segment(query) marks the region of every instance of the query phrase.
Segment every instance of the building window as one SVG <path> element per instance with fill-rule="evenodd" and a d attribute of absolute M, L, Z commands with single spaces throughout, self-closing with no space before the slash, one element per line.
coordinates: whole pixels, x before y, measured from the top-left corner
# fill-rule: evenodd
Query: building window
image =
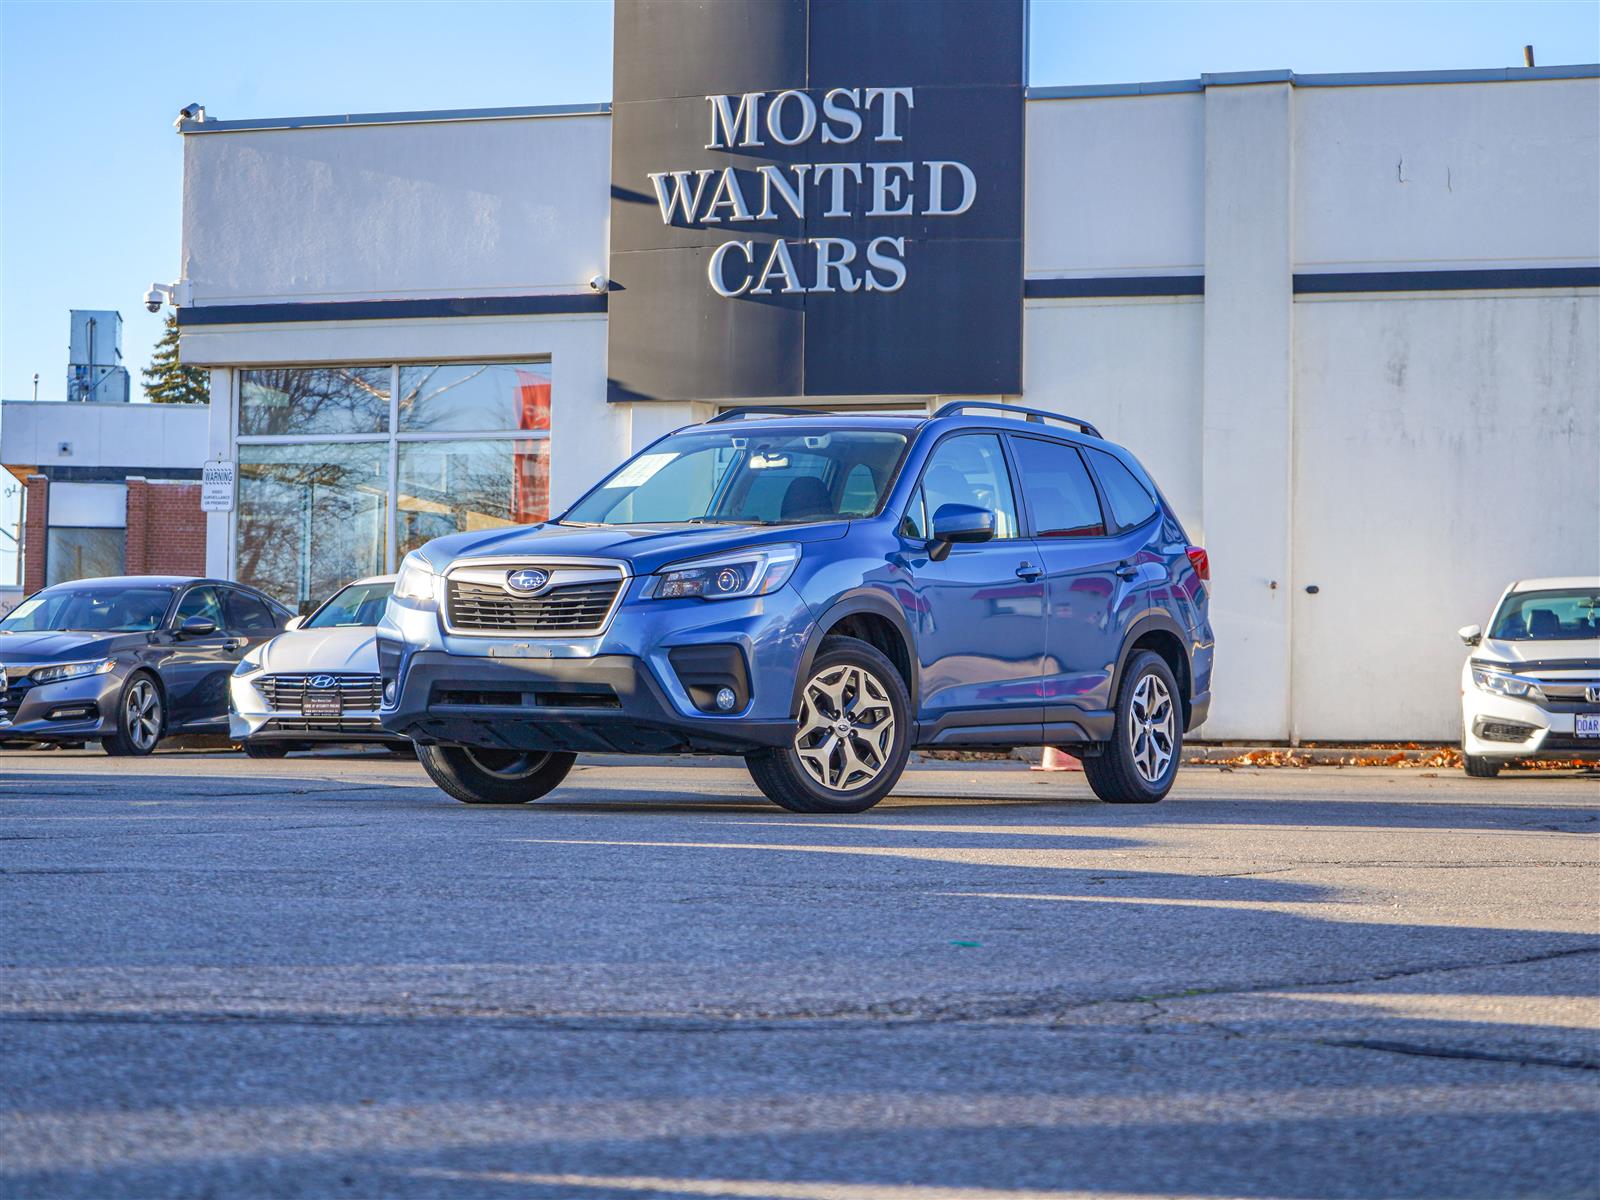
<path fill-rule="evenodd" d="M 105 527 L 87 528 L 51 526 L 47 530 L 46 553 L 46 586 L 82 579 L 122 575 L 124 568 L 126 529 Z"/>
<path fill-rule="evenodd" d="M 550 367 L 547 362 L 495 363 L 252 369 L 239 371 L 237 453 L 239 484 L 235 531 L 235 577 L 305 612 L 354 577 L 393 572 L 400 557 L 433 537 L 454 532 L 536 522 L 548 516 L 550 400 Z"/>

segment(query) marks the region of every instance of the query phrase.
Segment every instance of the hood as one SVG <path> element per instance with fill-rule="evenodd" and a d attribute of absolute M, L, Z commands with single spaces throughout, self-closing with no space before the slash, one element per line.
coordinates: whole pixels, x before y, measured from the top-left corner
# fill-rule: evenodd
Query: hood
<path fill-rule="evenodd" d="M 775 543 L 807 543 L 839 539 L 849 530 L 850 521 L 840 521 L 779 526 L 687 524 L 591 527 L 562 525 L 552 522 L 539 525 L 448 535 L 427 543 L 419 553 L 439 572 L 459 558 L 501 556 L 612 558 L 630 563 L 634 575 L 649 574 L 674 561 L 718 552 Z"/>
<path fill-rule="evenodd" d="M 1600 661 L 1600 638 L 1585 639 L 1535 640 L 1511 640 L 1485 639 L 1473 652 L 1471 657 L 1476 660 L 1500 662 L 1513 666 L 1533 663 L 1576 662 L 1580 660 L 1591 662 Z"/>
<path fill-rule="evenodd" d="M 88 660 L 105 657 L 120 650 L 149 644 L 149 633 L 104 633 L 72 631 L 0 632 L 0 665 L 24 664 L 37 665 Z"/>
<path fill-rule="evenodd" d="M 304 629 L 281 633 L 267 642 L 253 658 L 268 672 L 279 673 L 311 671 L 377 673 L 378 665 L 375 642 L 376 628 L 367 626 L 353 626 L 344 628 Z"/>

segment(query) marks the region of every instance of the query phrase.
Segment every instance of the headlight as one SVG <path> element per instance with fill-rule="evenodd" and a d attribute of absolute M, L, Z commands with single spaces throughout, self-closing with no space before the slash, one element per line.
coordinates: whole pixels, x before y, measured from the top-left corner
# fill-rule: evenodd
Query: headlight
<path fill-rule="evenodd" d="M 394 596 L 413 601 L 432 602 L 435 598 L 435 584 L 437 576 L 426 561 L 413 551 L 402 562 L 395 582 Z"/>
<path fill-rule="evenodd" d="M 1506 672 L 1473 666 L 1472 675 L 1475 685 L 1482 690 L 1503 696 L 1533 700 L 1541 700 L 1545 698 L 1536 681 Z"/>
<path fill-rule="evenodd" d="M 259 647 L 247 653 L 240 661 L 233 674 L 237 676 L 246 676 L 258 672 L 263 668 L 260 659 L 260 652 L 263 647 Z"/>
<path fill-rule="evenodd" d="M 115 664 L 111 658 L 91 661 L 51 665 L 37 668 L 31 671 L 31 677 L 35 684 L 51 683 L 110 672 Z"/>
<path fill-rule="evenodd" d="M 781 544 L 722 554 L 673 564 L 656 574 L 647 595 L 655 599 L 682 598 L 722 599 L 744 597 L 769 593 L 780 587 L 791 577 L 800 557 L 800 547 L 795 544 Z"/>

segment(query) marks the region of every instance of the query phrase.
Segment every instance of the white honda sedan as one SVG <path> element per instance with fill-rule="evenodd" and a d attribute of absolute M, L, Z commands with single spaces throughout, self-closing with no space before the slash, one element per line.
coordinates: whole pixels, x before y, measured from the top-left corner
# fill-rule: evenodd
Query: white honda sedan
<path fill-rule="evenodd" d="M 415 753 L 409 739 L 383 731 L 378 720 L 382 689 L 375 644 L 375 629 L 393 590 L 394 576 L 364 578 L 342 588 L 307 617 L 290 620 L 287 630 L 246 654 L 230 680 L 230 733 L 252 758 L 277 758 L 292 750 L 309 749 L 313 743 L 379 743 L 400 754 Z"/>
<path fill-rule="evenodd" d="M 1473 624 L 1458 631 L 1471 652 L 1462 672 L 1463 751 L 1466 774 L 1487 779 L 1517 761 L 1536 759 L 1600 759 L 1600 577 L 1558 577 L 1513 582 L 1502 595 L 1486 630 Z"/>

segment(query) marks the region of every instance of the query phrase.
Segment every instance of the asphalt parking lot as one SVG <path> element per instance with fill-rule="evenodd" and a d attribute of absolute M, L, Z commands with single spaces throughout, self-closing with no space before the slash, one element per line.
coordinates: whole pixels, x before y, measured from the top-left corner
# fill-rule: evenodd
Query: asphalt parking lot
<path fill-rule="evenodd" d="M 9 1197 L 774 1197 L 798 1200 L 1015 1200 L 1072 1196 L 1594 1196 L 1600 1189 L 1596 777 L 1554 772 L 1475 782 L 1454 771 L 1189 769 L 1164 805 L 1118 809 L 1093 802 L 1081 777 L 1034 774 L 1012 764 L 914 766 L 889 802 L 860 817 L 800 818 L 764 804 L 737 763 L 585 760 L 548 803 L 479 811 L 447 801 L 413 764 L 374 754 L 253 762 L 234 754 L 166 752 L 135 762 L 88 752 L 0 752 L 0 1190 Z"/>

